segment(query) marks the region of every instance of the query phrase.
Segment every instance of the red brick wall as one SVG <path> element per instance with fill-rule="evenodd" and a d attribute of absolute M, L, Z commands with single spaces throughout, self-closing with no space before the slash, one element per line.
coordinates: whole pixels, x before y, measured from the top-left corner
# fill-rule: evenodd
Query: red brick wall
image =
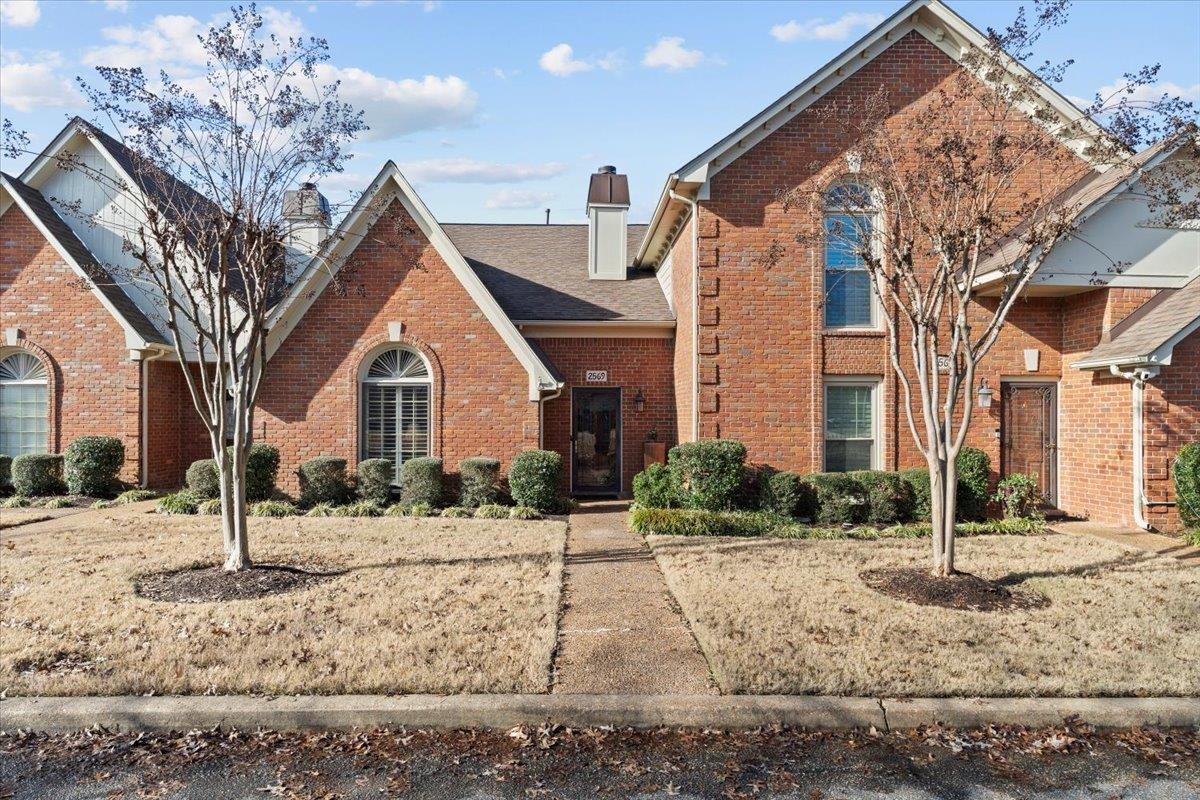
<path fill-rule="evenodd" d="M 365 362 L 388 345 L 388 322 L 404 323 L 404 342 L 424 353 L 434 372 L 432 396 L 432 455 L 444 459 L 447 471 L 455 471 L 460 460 L 477 454 L 498 457 L 505 466 L 515 453 L 538 445 L 538 406 L 528 398 L 528 373 L 397 201 L 385 216 L 359 244 L 343 271 L 344 293 L 331 286 L 315 302 L 269 362 L 255 421 L 256 436 L 281 449 L 280 486 L 288 492 L 298 489 L 294 473 L 300 462 L 322 454 L 345 457 L 353 464 L 359 460 L 358 375 Z"/>
<path fill-rule="evenodd" d="M 0 328 L 18 327 L 22 333 L 21 347 L 39 356 L 48 367 L 50 411 L 48 451 L 59 452 L 74 439 L 83 435 L 114 435 L 124 441 L 126 460 L 120 478 L 133 482 L 138 478 L 140 409 L 139 396 L 139 363 L 129 360 L 123 329 L 18 207 L 12 206 L 0 219 Z"/>
<path fill-rule="evenodd" d="M 667 338 L 625 339 L 621 338 L 542 338 L 537 341 L 564 377 L 566 384 L 560 398 L 546 402 L 544 410 L 545 448 L 564 454 L 564 491 L 569 491 L 571 447 L 571 390 L 576 387 L 620 387 L 622 391 L 622 492 L 627 495 L 631 492 L 633 478 L 643 467 L 643 445 L 650 430 L 658 431 L 658 440 L 670 446 L 676 443 L 675 428 L 677 419 L 673 370 L 673 339 Z M 585 370 L 608 370 L 608 381 L 604 383 L 585 383 Z M 636 411 L 635 399 L 639 388 L 644 396 L 644 411 Z"/>
<path fill-rule="evenodd" d="M 1148 500 L 1147 518 L 1156 528 L 1166 531 L 1178 531 L 1182 528 L 1177 507 L 1167 505 L 1155 505 L 1155 503 L 1173 503 L 1176 499 L 1170 471 L 1171 463 L 1182 446 L 1190 442 L 1200 442 L 1200 332 L 1192 334 L 1174 348 L 1171 365 L 1163 369 L 1159 377 L 1148 383 L 1144 400 L 1145 428 L 1145 493 Z"/>

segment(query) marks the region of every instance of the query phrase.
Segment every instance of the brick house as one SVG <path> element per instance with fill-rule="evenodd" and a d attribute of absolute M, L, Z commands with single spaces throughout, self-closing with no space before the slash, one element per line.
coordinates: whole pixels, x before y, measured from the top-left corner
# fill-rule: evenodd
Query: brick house
<path fill-rule="evenodd" d="M 815 108 L 884 85 L 909 99 L 894 124 L 958 68 L 961 49 L 980 44 L 979 32 L 937 0 L 914 0 L 756 117 L 669 175 L 649 225 L 628 224 L 628 178 L 607 167 L 590 176 L 587 225 L 444 224 L 437 221 L 393 163 L 387 163 L 330 240 L 338 280 L 303 256 L 329 233 L 329 209 L 314 186 L 302 186 L 289 199 L 299 274 L 273 313 L 267 375 L 255 418 L 255 436 L 282 449 L 281 488 L 294 492 L 294 467 L 317 454 L 404 459 L 431 453 L 450 469 L 472 454 L 510 458 L 530 446 L 559 450 L 568 465 L 564 489 L 576 495 L 628 495 L 648 438 L 668 443 L 720 436 L 744 441 L 752 462 L 801 471 L 904 468 L 920 461 L 900 418 L 900 401 L 869 292 L 850 279 L 826 286 L 832 255 L 822 248 L 792 245 L 768 271 L 756 256 L 772 240 L 793 241 L 798 230 L 823 224 L 823 209 L 784 213 L 776 191 L 782 186 L 835 186 L 847 176 L 846 146 L 816 124 Z M 1126 169 L 1097 173 L 1078 188 L 1088 240 L 1104 242 L 1128 269 L 1107 275 L 1075 241 L 1055 249 L 1046 275 L 1015 308 L 980 377 L 996 401 L 976 411 L 967 443 L 989 451 L 995 473 L 1033 472 L 1049 502 L 1070 513 L 1107 523 L 1176 528 L 1169 464 L 1183 442 L 1200 440 L 1200 230 L 1141 226 L 1149 211 L 1132 197 L 1138 176 L 1181 154 L 1160 146 L 1132 156 Z M 83 121 L 74 121 L 20 177 L 3 176 L 0 199 L 2 452 L 57 451 L 83 432 L 117 435 L 127 444 L 125 479 L 159 487 L 178 485 L 188 462 L 208 456 L 208 442 L 187 397 L 179 365 L 152 297 L 105 277 L 103 265 L 120 256 L 118 226 L 82 226 L 52 200 L 70 196 L 116 217 L 128 210 L 81 184 L 82 175 L 52 168 L 54 154 L 65 149 L 118 176 L 128 157 L 121 145 Z M 1071 105 L 1046 86 L 1043 101 L 1052 113 L 1070 115 Z M 996 289 L 998 274 L 984 274 L 977 289 L 985 298 Z"/>

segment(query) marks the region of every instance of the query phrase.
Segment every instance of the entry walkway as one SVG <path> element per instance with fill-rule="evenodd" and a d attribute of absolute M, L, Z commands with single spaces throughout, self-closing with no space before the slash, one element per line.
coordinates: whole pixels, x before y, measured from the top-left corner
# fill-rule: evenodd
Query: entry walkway
<path fill-rule="evenodd" d="M 1049 525 L 1050 529 L 1060 533 L 1076 535 L 1089 535 L 1166 556 L 1170 556 L 1187 563 L 1200 566 L 1200 549 L 1186 544 L 1180 537 L 1173 537 L 1133 528 L 1121 528 L 1083 521 L 1055 522 Z"/>
<path fill-rule="evenodd" d="M 570 519 L 564 567 L 563 603 L 551 692 L 575 694 L 688 694 L 715 693 L 706 662 L 680 612 L 676 608 L 656 563 L 645 543 L 627 528 L 627 502 L 605 502 L 584 504 Z"/>

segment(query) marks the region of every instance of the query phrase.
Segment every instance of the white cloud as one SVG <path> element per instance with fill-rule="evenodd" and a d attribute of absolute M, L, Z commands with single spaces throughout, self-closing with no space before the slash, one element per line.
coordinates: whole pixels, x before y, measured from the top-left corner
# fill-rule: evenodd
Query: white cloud
<path fill-rule="evenodd" d="M 521 189 L 501 189 L 490 196 L 484 203 L 486 209 L 527 209 L 542 208 L 557 197 L 556 193 L 533 190 Z"/>
<path fill-rule="evenodd" d="M 560 77 L 566 77 L 578 72 L 589 71 L 595 66 L 587 61 L 574 59 L 572 46 L 566 43 L 560 43 L 541 55 L 538 63 L 543 70 Z"/>
<path fill-rule="evenodd" d="M 1137 102 L 1153 102 L 1159 100 L 1164 95 L 1177 96 L 1190 101 L 1200 101 L 1200 83 L 1184 86 L 1171 82 L 1165 82 L 1147 85 L 1142 85 L 1135 88 L 1128 95 L 1124 92 L 1130 84 L 1119 80 L 1102 87 L 1097 91 L 1106 102 L 1117 102 L 1124 97 Z M 1092 101 L 1084 101 L 1084 106 L 1090 105 Z"/>
<path fill-rule="evenodd" d="M 0 0 L 0 22 L 13 27 L 27 27 L 35 25 L 40 17 L 40 8 L 37 0 Z"/>
<path fill-rule="evenodd" d="M 500 80 L 507 80 L 522 73 L 519 69 L 511 69 L 507 70 L 500 67 L 492 67 L 492 75 Z"/>
<path fill-rule="evenodd" d="M 456 76 L 443 77 L 428 75 L 421 79 L 388 79 L 357 68 L 342 68 L 321 64 L 317 69 L 318 78 L 324 82 L 341 81 L 339 93 L 342 100 L 364 111 L 370 129 L 363 138 L 370 140 L 382 140 L 418 131 L 469 126 L 475 122 L 478 96 L 467 82 Z"/>
<path fill-rule="evenodd" d="M 290 39 L 302 37 L 306 31 L 303 22 L 289 10 L 282 10 L 269 6 L 264 6 L 260 12 L 264 19 L 264 24 L 267 31 L 274 34 L 284 41 Z"/>
<path fill-rule="evenodd" d="M 29 112 L 39 108 L 72 107 L 80 104 L 81 98 L 71 81 L 56 74 L 55 69 L 62 64 L 61 55 L 55 52 L 38 54 L 38 60 L 28 59 L 18 52 L 12 51 L 5 55 L 4 61 L 0 66 L 0 83 L 3 87 L 3 103 L 20 112 Z"/>
<path fill-rule="evenodd" d="M 129 0 L 104 0 L 105 9 L 112 11 L 116 11 L 120 13 L 124 13 L 128 12 L 130 5 Z"/>
<path fill-rule="evenodd" d="M 646 52 L 641 64 L 647 67 L 656 68 L 665 68 L 674 71 L 693 68 L 703 62 L 706 56 L 699 50 L 688 50 L 683 45 L 683 37 L 663 36 Z"/>
<path fill-rule="evenodd" d="M 769 32 L 779 42 L 790 42 L 800 40 L 845 41 L 858 29 L 872 28 L 884 20 L 884 16 L 876 13 L 849 12 L 830 22 L 822 18 L 812 18 L 802 22 L 791 20 L 786 23 L 774 25 Z"/>
<path fill-rule="evenodd" d="M 206 29 L 206 25 L 190 15 L 160 15 L 144 26 L 123 25 L 103 28 L 101 34 L 110 44 L 90 49 L 83 54 L 82 59 L 85 64 L 97 66 L 130 67 L 141 66 L 148 74 L 163 66 L 203 65 L 207 56 L 198 38 Z"/>
<path fill-rule="evenodd" d="M 431 159 L 400 164 L 401 171 L 412 180 L 433 183 L 477 183 L 488 184 L 518 182 L 543 179 L 558 176 L 566 171 L 567 165 L 557 162 L 535 163 L 507 163 L 482 161 L 466 158 L 452 159 Z"/>
<path fill-rule="evenodd" d="M 423 11 L 427 13 L 437 10 L 441 5 L 440 0 L 423 0 L 420 4 Z M 354 6 L 364 8 L 381 4 L 382 0 L 356 0 Z M 409 5 L 413 0 L 391 0 L 394 4 L 401 5 Z"/>

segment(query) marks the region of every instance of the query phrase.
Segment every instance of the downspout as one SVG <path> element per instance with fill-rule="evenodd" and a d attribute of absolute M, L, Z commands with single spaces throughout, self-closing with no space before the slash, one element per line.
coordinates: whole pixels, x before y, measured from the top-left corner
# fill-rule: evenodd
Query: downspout
<path fill-rule="evenodd" d="M 691 311 L 692 315 L 691 338 L 692 370 L 691 435 L 693 441 L 699 440 L 699 393 L 698 312 L 699 308 L 698 263 L 698 207 L 696 201 L 669 189 L 669 196 L 673 199 L 684 203 L 690 207 L 692 232 L 691 237 Z"/>
<path fill-rule="evenodd" d="M 1133 499 L 1132 504 L 1133 517 L 1135 525 L 1144 530 L 1151 530 L 1151 526 L 1145 515 L 1145 508 L 1148 503 L 1144 489 L 1144 417 L 1143 412 L 1145 383 L 1158 375 L 1158 368 L 1148 368 L 1136 369 L 1131 372 L 1123 372 L 1114 364 L 1109 367 L 1112 375 L 1131 381 L 1133 467 L 1132 484 Z"/>
<path fill-rule="evenodd" d="M 148 488 L 148 450 L 149 428 L 148 416 L 149 412 L 149 363 L 167 355 L 170 351 L 159 348 L 155 350 L 152 354 L 141 358 L 141 438 L 139 443 L 140 457 L 138 486 L 142 489 Z"/>

